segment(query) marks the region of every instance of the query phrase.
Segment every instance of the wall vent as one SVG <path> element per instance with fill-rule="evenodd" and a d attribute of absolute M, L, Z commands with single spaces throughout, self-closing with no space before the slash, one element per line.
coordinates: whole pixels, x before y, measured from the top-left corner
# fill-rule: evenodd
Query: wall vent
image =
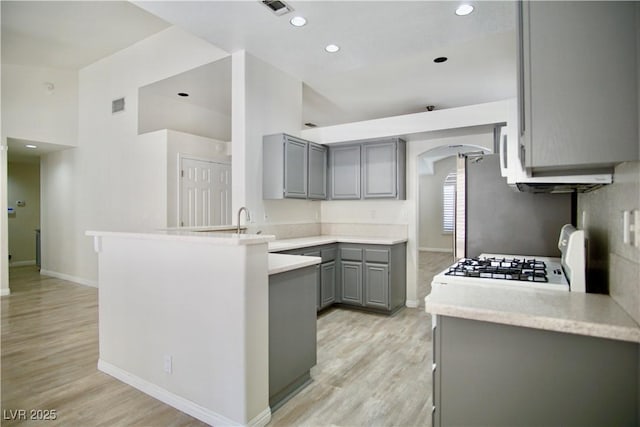
<path fill-rule="evenodd" d="M 125 109 L 125 98 L 123 97 L 119 98 L 112 101 L 112 114 L 113 114 L 124 111 Z"/>
<path fill-rule="evenodd" d="M 276 16 L 281 16 L 294 10 L 282 0 L 261 0 L 261 3 L 270 9 Z"/>

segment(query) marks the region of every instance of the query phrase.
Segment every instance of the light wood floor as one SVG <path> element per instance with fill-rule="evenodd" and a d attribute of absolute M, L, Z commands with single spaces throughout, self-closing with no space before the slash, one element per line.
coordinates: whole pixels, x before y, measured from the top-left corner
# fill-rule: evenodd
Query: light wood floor
<path fill-rule="evenodd" d="M 57 420 L 38 423 L 2 420 L 2 425 L 158 426 L 204 426 L 201 422 L 130 387 L 97 370 L 98 347 L 97 324 L 97 290 L 62 280 L 39 275 L 35 267 L 19 267 L 10 269 L 11 296 L 1 298 L 2 320 L 1 363 L 1 402 L 4 419 L 10 410 L 25 409 L 57 410 Z M 316 426 L 334 425 L 353 426 L 429 426 L 431 402 L 431 351 L 430 318 L 422 309 L 404 309 L 390 317 L 343 309 L 329 309 L 318 317 L 318 363 L 312 370 L 313 382 L 273 414 L 270 425 L 279 426 L 299 425 Z M 431 282 L 430 270 L 439 271 L 451 263 L 435 254 L 429 262 L 430 253 L 421 253 L 421 262 L 428 266 L 420 277 L 422 293 L 427 289 L 426 281 Z"/>

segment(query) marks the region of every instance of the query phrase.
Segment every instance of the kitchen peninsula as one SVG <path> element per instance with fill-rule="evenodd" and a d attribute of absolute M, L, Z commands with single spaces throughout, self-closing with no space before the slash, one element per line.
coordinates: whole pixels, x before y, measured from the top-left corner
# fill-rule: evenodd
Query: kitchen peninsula
<path fill-rule="evenodd" d="M 282 276 L 298 269 L 304 271 L 319 263 L 319 259 L 268 254 L 267 244 L 274 236 L 174 231 L 139 233 L 90 231 L 99 260 L 99 369 L 160 400 L 212 425 L 264 425 L 270 420 L 269 393 L 269 275 Z M 315 288 L 310 288 L 309 314 L 315 323 Z M 315 285 L 313 275 L 310 284 Z M 315 324 L 313 340 L 315 345 Z"/>

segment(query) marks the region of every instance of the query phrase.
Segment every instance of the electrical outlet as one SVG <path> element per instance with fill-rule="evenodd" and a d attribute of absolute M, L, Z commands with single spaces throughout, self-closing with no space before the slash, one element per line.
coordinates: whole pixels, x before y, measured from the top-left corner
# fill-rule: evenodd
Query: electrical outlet
<path fill-rule="evenodd" d="M 167 373 L 171 374 L 172 372 L 172 356 L 168 355 L 164 355 L 164 372 Z"/>

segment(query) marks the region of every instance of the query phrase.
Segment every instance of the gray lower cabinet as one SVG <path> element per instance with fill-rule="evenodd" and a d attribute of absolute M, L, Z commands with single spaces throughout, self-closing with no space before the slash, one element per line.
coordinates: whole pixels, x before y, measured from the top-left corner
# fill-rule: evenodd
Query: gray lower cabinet
<path fill-rule="evenodd" d="M 311 381 L 310 370 L 316 363 L 317 338 L 316 319 L 316 287 L 318 272 L 315 265 L 303 268 L 289 271 L 269 276 L 269 404 L 273 411 L 295 394 L 305 385 Z"/>
<path fill-rule="evenodd" d="M 316 294 L 316 309 L 319 311 L 333 304 L 336 300 L 336 285 L 337 277 L 336 268 L 337 244 L 330 244 L 328 245 L 317 246 L 284 251 L 280 253 L 286 254 L 321 257 L 322 263 L 314 267 L 317 269 Z"/>
<path fill-rule="evenodd" d="M 433 405 L 432 418 L 434 427 L 460 425 L 513 426 L 626 426 L 639 425 L 640 384 L 640 345 L 635 343 L 443 316 L 437 316 L 433 333 Z"/>
<path fill-rule="evenodd" d="M 330 262 L 324 263 L 320 266 L 320 282 L 318 298 L 319 301 L 318 306 L 318 310 L 332 305 L 335 301 L 335 293 L 336 271 L 336 264 L 334 260 Z"/>
<path fill-rule="evenodd" d="M 321 257 L 323 263 L 315 266 L 318 272 L 316 280 L 316 310 L 320 311 L 334 304 L 356 307 L 378 312 L 391 313 L 404 306 L 406 301 L 406 243 L 391 245 L 360 244 L 340 243 L 282 251 L 286 254 Z"/>
<path fill-rule="evenodd" d="M 329 165 L 330 181 L 330 198 L 336 200 L 361 199 L 361 186 L 360 182 L 361 176 L 361 144 L 357 145 L 341 145 L 331 146 L 329 151 L 330 167 Z"/>
<path fill-rule="evenodd" d="M 361 306 L 363 305 L 362 272 L 362 263 L 355 261 L 341 261 L 340 271 L 341 291 L 341 303 L 346 304 Z"/>
<path fill-rule="evenodd" d="M 365 263 L 365 293 L 365 306 L 389 310 L 389 271 L 388 264 Z"/>
<path fill-rule="evenodd" d="M 340 243 L 339 248 L 339 264 L 340 278 L 336 288 L 340 290 L 340 300 L 336 302 L 346 305 L 368 308 L 374 311 L 392 312 L 405 305 L 406 297 L 406 244 L 404 243 L 389 246 L 385 245 L 365 245 Z"/>

